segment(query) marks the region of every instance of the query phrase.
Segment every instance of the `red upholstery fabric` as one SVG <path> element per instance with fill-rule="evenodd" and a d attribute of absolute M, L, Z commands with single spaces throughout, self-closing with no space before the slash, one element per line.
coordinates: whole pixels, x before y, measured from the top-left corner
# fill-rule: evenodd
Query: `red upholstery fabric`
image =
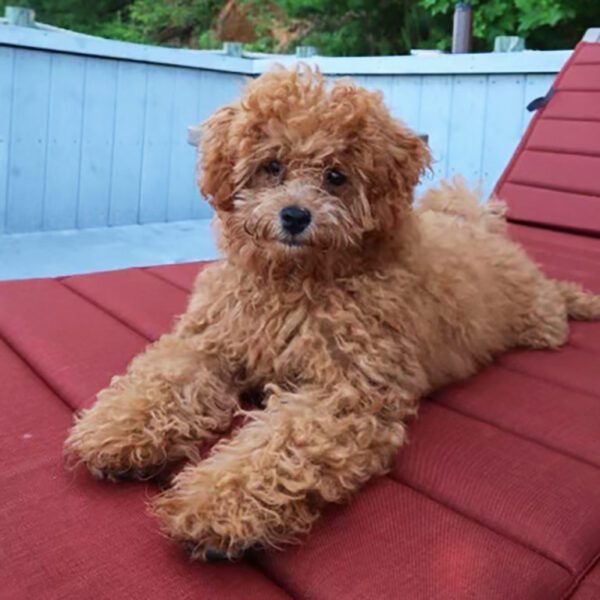
<path fill-rule="evenodd" d="M 582 579 L 577 588 L 576 592 L 573 597 L 576 600 L 598 600 L 600 597 L 600 565 L 597 565 L 586 575 Z"/>
<path fill-rule="evenodd" d="M 173 326 L 173 316 L 185 311 L 188 292 L 170 285 L 168 281 L 154 275 L 151 270 L 127 269 L 115 272 L 93 274 L 86 277 L 67 277 L 61 280 L 62 284 L 91 302 L 99 305 L 112 316 L 125 323 L 146 339 L 154 340 Z M 114 290 L 119 288 L 119 293 L 115 295 Z"/>
<path fill-rule="evenodd" d="M 562 567 L 520 544 L 509 539 L 421 492 L 386 477 L 370 484 L 347 508 L 331 510 L 304 545 L 297 549 L 261 556 L 260 563 L 265 572 L 284 585 L 295 598 L 336 599 L 406 599 L 521 598 L 541 599 L 557 598 L 569 584 L 569 573 Z"/>
<path fill-rule="evenodd" d="M 535 116 L 506 170 L 496 186 L 495 193 L 509 204 L 509 218 L 520 221 L 584 231 L 600 235 L 600 179 L 598 175 L 600 168 L 600 44 L 581 42 L 558 76 L 553 86 L 555 93 L 545 107 L 541 108 Z"/>
<path fill-rule="evenodd" d="M 290 598 L 339 599 L 522 598 L 591 600 L 599 597 L 600 505 L 600 324 L 574 323 L 570 345 L 559 352 L 513 352 L 476 377 L 440 392 L 425 403 L 391 475 L 371 483 L 349 506 L 332 507 L 302 547 L 257 554 L 234 565 L 192 565 L 179 550 L 158 534 L 156 524 L 145 511 L 145 499 L 156 491 L 151 485 L 97 483 L 84 473 L 64 470 L 60 451 L 74 409 L 91 404 L 96 392 L 148 342 L 170 327 L 175 314 L 183 310 L 198 264 L 186 264 L 44 280 L 0 283 L 0 451 L 3 460 L 0 483 L 0 597 L 9 599 L 44 598 Z M 577 280 L 600 293 L 600 243 L 598 239 L 511 224 L 510 234 L 527 248 L 549 274 Z"/>

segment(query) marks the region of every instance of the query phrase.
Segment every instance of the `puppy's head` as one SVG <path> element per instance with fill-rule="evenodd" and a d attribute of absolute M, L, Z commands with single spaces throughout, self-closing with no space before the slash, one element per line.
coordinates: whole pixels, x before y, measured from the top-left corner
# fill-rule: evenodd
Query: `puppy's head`
<path fill-rule="evenodd" d="M 416 135 L 389 114 L 379 93 L 368 91 L 347 80 L 340 80 L 329 86 L 320 74 L 305 67 L 290 70 L 278 68 L 251 82 L 240 101 L 219 110 L 205 122 L 203 129 L 200 189 L 215 208 L 220 222 L 222 247 L 230 256 L 242 258 L 244 263 L 263 270 L 266 265 L 298 264 L 327 260 L 341 260 L 364 250 L 374 240 L 398 230 L 410 209 L 414 188 L 430 160 L 428 149 Z"/>

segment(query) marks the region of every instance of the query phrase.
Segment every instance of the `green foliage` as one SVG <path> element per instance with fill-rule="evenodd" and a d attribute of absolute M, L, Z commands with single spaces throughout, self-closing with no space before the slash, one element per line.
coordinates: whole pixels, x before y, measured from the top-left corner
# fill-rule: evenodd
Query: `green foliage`
<path fill-rule="evenodd" d="M 428 27 L 431 20 L 418 3 L 411 0 L 388 0 L 377 2 L 370 0 L 280 0 L 279 4 L 290 17 L 308 21 L 312 25 L 302 40 L 302 44 L 316 46 L 322 53 L 334 55 L 378 55 L 401 54 L 426 42 Z"/>
<path fill-rule="evenodd" d="M 450 48 L 454 0 L 239 0 L 248 10 L 254 27 L 255 41 L 247 45 L 250 49 L 262 51 L 292 51 L 296 45 L 314 45 L 325 55 L 377 55 L 406 53 L 412 48 Z M 216 24 L 225 0 L 0 0 L 0 11 L 7 4 L 26 4 L 35 9 L 39 21 L 91 34 L 137 42 L 203 48 L 220 47 Z M 525 37 L 528 48 L 548 49 L 573 47 L 587 27 L 600 24 L 600 0 L 471 0 L 474 10 L 474 41 L 476 50 L 490 51 L 496 35 L 519 35 Z"/>
<path fill-rule="evenodd" d="M 36 20 L 60 27 L 98 35 L 105 25 L 113 20 L 118 13 L 130 4 L 131 0 L 95 0 L 91 1 L 79 0 L 0 0 L 0 9 L 3 15 L 5 5 L 18 6 L 27 6 L 34 9 L 36 13 Z"/>
<path fill-rule="evenodd" d="M 600 2 L 592 0 L 470 0 L 473 10 L 473 32 L 476 49 L 487 50 L 492 48 L 495 37 L 501 35 L 516 35 L 526 38 L 527 47 L 538 49 L 567 48 L 574 46 L 581 37 L 586 29 L 600 23 Z M 441 41 L 441 46 L 445 48 L 449 47 L 452 26 L 450 20 L 455 4 L 454 0 L 420 0 L 420 5 L 434 16 L 447 16 L 447 34 Z"/>
<path fill-rule="evenodd" d="M 168 1 L 146 0 L 135 0 L 129 6 L 129 26 L 143 40 L 179 45 L 196 47 L 200 45 L 200 36 L 205 36 L 201 39 L 208 45 L 215 44 L 208 33 L 223 3 L 219 0 L 172 0 Z"/>

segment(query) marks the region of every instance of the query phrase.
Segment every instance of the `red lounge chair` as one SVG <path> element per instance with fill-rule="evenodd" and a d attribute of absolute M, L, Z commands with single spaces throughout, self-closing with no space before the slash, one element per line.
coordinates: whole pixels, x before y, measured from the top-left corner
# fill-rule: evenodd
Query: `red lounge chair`
<path fill-rule="evenodd" d="M 152 599 L 389 599 L 600 599 L 600 323 L 574 323 L 570 344 L 559 352 L 521 351 L 504 356 L 483 373 L 426 401 L 392 473 L 369 484 L 349 506 L 333 506 L 301 547 L 259 554 L 236 564 L 191 564 L 180 549 L 162 537 L 144 507 L 153 485 L 96 483 L 85 471 L 67 472 L 61 463 L 62 444 L 74 410 L 93 403 L 95 394 L 150 340 L 156 339 L 183 308 L 198 264 L 189 264 L 50 279 L 0 283 L 0 596 L 8 600 L 37 598 Z M 578 281 L 600 293 L 600 44 L 582 43 L 556 81 L 555 93 L 539 111 L 496 190 L 510 202 L 511 234 L 554 276 Z"/>

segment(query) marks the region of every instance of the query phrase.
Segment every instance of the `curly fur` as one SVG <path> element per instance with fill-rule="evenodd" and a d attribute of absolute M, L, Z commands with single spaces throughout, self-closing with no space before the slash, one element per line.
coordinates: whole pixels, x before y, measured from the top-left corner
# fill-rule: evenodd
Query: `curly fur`
<path fill-rule="evenodd" d="M 426 193 L 418 210 L 412 208 L 414 188 L 431 158 L 426 146 L 406 126 L 391 117 L 380 96 L 343 79 L 330 85 L 317 73 L 302 67 L 294 70 L 276 69 L 251 82 L 241 100 L 217 111 L 204 125 L 199 185 L 216 210 L 221 248 L 226 258 L 201 272 L 186 311 L 172 333 L 164 336 L 133 361 L 125 375 L 115 378 L 93 407 L 79 416 L 65 447 L 96 475 L 119 479 L 185 456 L 192 461 L 175 479 L 173 486 L 155 499 L 152 506 L 168 535 L 192 544 L 194 556 L 205 559 L 213 549 L 234 557 L 249 546 L 281 546 L 308 532 L 326 502 L 343 502 L 371 477 L 385 473 L 406 437 L 406 419 L 416 412 L 418 400 L 435 388 L 473 374 L 496 355 L 512 347 L 557 348 L 568 338 L 567 318 L 600 318 L 600 297 L 583 292 L 579 286 L 548 280 L 518 245 L 505 238 L 502 205 L 484 204 L 458 180 Z M 239 395 L 250 389 L 263 389 L 266 409 L 249 413 L 245 425 L 229 440 L 219 442 L 206 460 L 198 460 L 197 445 L 227 429 L 239 407 Z M 279 210 L 294 203 L 312 211 L 312 223 L 293 244 L 279 223 Z M 334 187 L 325 181 L 325 172 L 334 167 L 347 175 L 347 183 Z M 279 175 L 269 174 L 263 166 L 276 158 L 284 168 Z"/>

